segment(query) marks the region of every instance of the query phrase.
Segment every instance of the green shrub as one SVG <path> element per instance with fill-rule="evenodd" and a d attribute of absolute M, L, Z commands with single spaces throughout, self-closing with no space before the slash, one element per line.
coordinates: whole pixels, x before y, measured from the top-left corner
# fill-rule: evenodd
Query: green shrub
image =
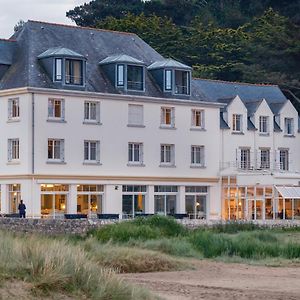
<path fill-rule="evenodd" d="M 177 223 L 175 219 L 159 216 L 153 216 L 145 218 L 140 217 L 133 220 L 104 226 L 104 227 L 98 229 L 90 232 L 92 236 L 95 236 L 98 240 L 102 242 L 106 242 L 110 241 L 123 243 L 132 240 L 140 240 L 144 241 L 153 239 L 157 239 L 165 237 L 174 237 L 186 234 L 187 230 L 181 225 Z"/>
<path fill-rule="evenodd" d="M 147 249 L 152 250 L 171 255 L 181 257 L 189 257 L 202 258 L 200 254 L 194 249 L 190 242 L 183 238 L 164 238 L 162 239 L 150 240 L 142 242 L 131 241 L 128 245 L 144 249 Z"/>
<path fill-rule="evenodd" d="M 288 243 L 282 250 L 282 256 L 289 259 L 298 258 L 300 258 L 300 245 L 295 243 Z"/>
<path fill-rule="evenodd" d="M 243 223 L 233 222 L 229 222 L 224 224 L 220 224 L 214 225 L 211 229 L 211 231 L 219 233 L 225 233 L 232 234 L 237 233 L 243 231 L 252 231 L 260 229 L 260 227 L 259 226 L 252 223 Z"/>

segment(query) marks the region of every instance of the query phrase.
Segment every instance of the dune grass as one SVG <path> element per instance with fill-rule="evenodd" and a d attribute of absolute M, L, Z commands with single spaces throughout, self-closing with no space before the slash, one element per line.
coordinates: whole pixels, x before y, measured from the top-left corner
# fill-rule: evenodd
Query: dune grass
<path fill-rule="evenodd" d="M 0 232 L 0 275 L 2 279 L 14 279 L 31 282 L 36 290 L 41 290 L 45 293 L 49 293 L 52 291 L 61 291 L 70 295 L 76 296 L 81 295 L 80 298 L 95 299 L 153 299 L 152 295 L 143 289 L 134 287 L 124 282 L 119 278 L 115 274 L 111 269 L 101 267 L 82 247 L 74 245 L 65 241 L 50 239 L 32 235 L 24 236 L 14 236 L 8 233 Z"/>
<path fill-rule="evenodd" d="M 261 261 L 276 258 L 284 260 L 293 259 L 300 259 L 300 250 L 299 229 L 294 228 L 288 229 L 272 229 L 263 228 L 251 223 L 231 223 L 209 227 L 201 228 L 194 230 L 188 230 L 173 219 L 159 216 L 154 216 L 147 218 L 138 218 L 135 220 L 112 225 L 108 225 L 92 233 L 100 242 L 105 243 L 109 241 L 113 244 L 142 249 L 146 249 L 178 257 L 208 258 L 213 259 L 223 257 Z"/>

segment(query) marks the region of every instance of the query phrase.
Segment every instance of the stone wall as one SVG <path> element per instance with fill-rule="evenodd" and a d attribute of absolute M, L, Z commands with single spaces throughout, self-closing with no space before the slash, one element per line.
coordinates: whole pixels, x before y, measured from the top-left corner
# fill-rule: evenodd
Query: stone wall
<path fill-rule="evenodd" d="M 48 235 L 78 234 L 83 236 L 88 231 L 109 224 L 120 222 L 119 220 L 103 220 L 95 219 L 91 220 L 87 219 L 77 219 L 73 220 L 59 219 L 30 219 L 8 218 L 0 217 L 0 230 L 8 230 L 12 232 L 19 232 L 38 233 Z M 300 220 L 291 221 L 291 220 L 270 220 L 266 221 L 255 221 L 254 223 L 261 227 L 273 228 L 292 227 L 300 227 Z M 201 227 L 210 227 L 221 224 L 227 224 L 223 221 L 192 220 L 184 219 L 182 220 L 176 220 L 187 228 L 194 229 Z M 241 221 L 237 223 L 246 224 L 247 222 L 245 221 Z"/>

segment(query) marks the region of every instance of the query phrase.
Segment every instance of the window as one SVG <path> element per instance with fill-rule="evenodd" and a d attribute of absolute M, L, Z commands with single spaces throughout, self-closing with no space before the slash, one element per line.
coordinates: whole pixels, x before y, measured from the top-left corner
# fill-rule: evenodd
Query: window
<path fill-rule="evenodd" d="M 60 99 L 48 99 L 48 117 L 49 119 L 53 119 L 64 120 L 64 100 Z"/>
<path fill-rule="evenodd" d="M 189 95 L 190 91 L 190 73 L 189 71 L 185 71 L 175 70 L 175 94 L 185 95 Z"/>
<path fill-rule="evenodd" d="M 241 169 L 250 169 L 250 149 L 241 149 L 240 166 Z"/>
<path fill-rule="evenodd" d="M 172 70 L 165 70 L 165 90 L 167 91 L 171 91 L 172 89 Z"/>
<path fill-rule="evenodd" d="M 284 150 L 280 150 L 279 157 L 280 155 L 280 170 L 288 171 L 289 169 L 289 151 L 286 149 L 282 149 Z"/>
<path fill-rule="evenodd" d="M 144 89 L 144 68 L 140 66 L 127 65 L 127 89 L 130 90 L 138 90 L 140 91 Z"/>
<path fill-rule="evenodd" d="M 64 160 L 64 140 L 60 139 L 48 139 L 48 160 L 59 161 L 63 162 Z"/>
<path fill-rule="evenodd" d="M 83 61 L 79 60 L 66 59 L 65 62 L 65 83 L 67 84 L 78 85 L 82 85 L 83 83 Z"/>
<path fill-rule="evenodd" d="M 99 162 L 100 160 L 100 142 L 98 141 L 84 141 L 84 161 L 89 162 Z"/>
<path fill-rule="evenodd" d="M 55 58 L 55 81 L 62 81 L 62 60 L 61 58 L 57 58 L 56 60 Z"/>
<path fill-rule="evenodd" d="M 270 169 L 270 150 L 268 149 L 261 149 L 261 164 L 260 168 L 263 169 Z"/>
<path fill-rule="evenodd" d="M 137 105 L 129 104 L 128 107 L 128 123 L 129 125 L 133 125 L 142 126 L 143 124 L 143 105 Z"/>
<path fill-rule="evenodd" d="M 191 146 L 191 165 L 202 166 L 204 166 L 204 146 Z"/>
<path fill-rule="evenodd" d="M 100 104 L 99 102 L 89 101 L 85 101 L 84 104 L 84 122 L 96 123 L 100 122 Z"/>
<path fill-rule="evenodd" d="M 174 215 L 176 212 L 176 203 L 178 187 L 176 186 L 154 186 L 154 211 L 156 214 L 165 215 Z"/>
<path fill-rule="evenodd" d="M 124 65 L 117 65 L 117 86 L 122 87 L 124 86 L 124 78 L 125 74 L 124 69 Z"/>
<path fill-rule="evenodd" d="M 285 123 L 285 134 L 288 135 L 294 135 L 294 119 L 292 118 L 285 118 L 284 125 Z"/>
<path fill-rule="evenodd" d="M 260 116 L 259 119 L 259 132 L 263 134 L 265 134 L 269 133 L 269 117 L 267 116 Z"/>
<path fill-rule="evenodd" d="M 176 164 L 175 163 L 175 146 L 171 144 L 162 144 L 161 147 L 161 158 L 160 160 L 161 164 L 172 165 Z"/>
<path fill-rule="evenodd" d="M 204 111 L 202 110 L 193 109 L 192 112 L 192 127 L 194 127 L 202 129 L 204 128 Z"/>
<path fill-rule="evenodd" d="M 233 114 L 232 126 L 232 130 L 235 132 L 242 132 L 242 115 L 238 114 Z"/>
<path fill-rule="evenodd" d="M 162 107 L 161 110 L 161 124 L 162 126 L 171 127 L 175 127 L 175 110 L 174 108 L 166 107 Z"/>
<path fill-rule="evenodd" d="M 129 143 L 128 146 L 128 162 L 131 164 L 142 164 L 143 162 L 143 144 L 141 143 Z"/>
<path fill-rule="evenodd" d="M 8 142 L 8 161 L 20 160 L 20 148 L 19 139 L 9 139 Z"/>
<path fill-rule="evenodd" d="M 8 102 L 8 118 L 9 120 L 18 119 L 20 116 L 20 114 L 19 99 L 17 98 L 13 99 L 9 99 Z"/>

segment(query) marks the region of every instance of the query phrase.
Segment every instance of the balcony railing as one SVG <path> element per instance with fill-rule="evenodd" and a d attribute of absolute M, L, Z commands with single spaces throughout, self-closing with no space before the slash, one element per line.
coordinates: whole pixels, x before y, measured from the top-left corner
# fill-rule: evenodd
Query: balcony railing
<path fill-rule="evenodd" d="M 142 91 L 143 89 L 143 82 L 139 81 L 127 81 L 127 89 L 131 90 L 135 90 Z"/>
<path fill-rule="evenodd" d="M 179 95 L 188 95 L 189 93 L 189 91 L 188 86 L 186 86 L 176 85 L 175 88 L 175 93 Z"/>
<path fill-rule="evenodd" d="M 294 165 L 291 159 L 293 155 L 289 152 L 287 160 L 283 161 L 280 161 L 280 157 L 277 151 L 270 154 L 269 160 L 261 160 L 261 156 L 260 151 L 248 153 L 247 157 L 242 157 L 239 149 L 236 152 L 235 160 L 229 161 L 225 161 L 220 163 L 220 170 L 230 169 L 234 169 L 242 172 L 245 171 L 266 172 L 270 171 L 271 172 L 293 172 L 298 171 L 297 166 Z"/>

